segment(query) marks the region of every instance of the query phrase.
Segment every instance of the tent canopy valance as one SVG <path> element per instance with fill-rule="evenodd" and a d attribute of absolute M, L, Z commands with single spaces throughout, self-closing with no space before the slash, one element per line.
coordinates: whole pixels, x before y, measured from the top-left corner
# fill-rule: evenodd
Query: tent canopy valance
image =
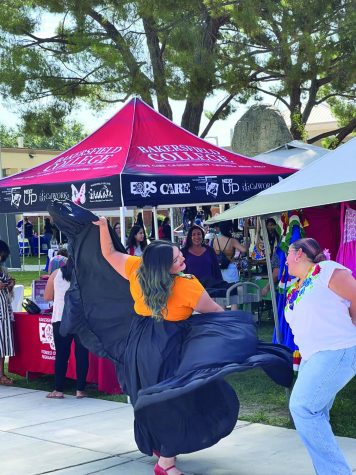
<path fill-rule="evenodd" d="M 269 187 L 296 170 L 265 164 L 231 152 L 204 141 L 171 122 L 139 99 L 135 97 L 101 127 L 83 141 L 51 160 L 34 168 L 0 180 L 0 211 L 9 213 L 46 210 L 48 202 L 54 200 L 71 200 L 90 209 L 117 208 L 123 206 L 163 206 L 238 202 Z"/>

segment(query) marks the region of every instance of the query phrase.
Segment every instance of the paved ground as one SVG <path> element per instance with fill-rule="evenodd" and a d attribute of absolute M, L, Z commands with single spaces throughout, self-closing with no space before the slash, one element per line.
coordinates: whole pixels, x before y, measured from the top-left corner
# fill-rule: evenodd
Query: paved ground
<path fill-rule="evenodd" d="M 11 388 L 0 386 L 0 475 L 35 475 L 55 473 L 57 475 L 87 475 L 91 474 L 112 475 L 152 475 L 155 458 L 144 456 L 136 448 L 133 437 L 133 413 L 130 405 L 95 399 L 86 399 L 78 400 L 70 395 L 62 400 L 51 400 L 44 398 L 47 393 L 19 388 Z M 294 430 L 284 429 L 240 421 L 232 433 L 212 448 L 194 454 L 178 456 L 178 466 L 188 475 L 313 475 L 314 471 L 307 455 Z M 356 474 L 356 439 L 346 438 L 339 438 L 340 443 Z"/>

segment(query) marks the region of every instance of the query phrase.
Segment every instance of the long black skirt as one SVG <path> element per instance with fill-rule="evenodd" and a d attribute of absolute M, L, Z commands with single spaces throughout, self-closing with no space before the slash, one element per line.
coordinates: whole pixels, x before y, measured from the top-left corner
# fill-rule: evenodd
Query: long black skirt
<path fill-rule="evenodd" d="M 135 436 L 138 447 L 143 453 L 151 455 L 153 450 L 158 450 L 164 457 L 201 450 L 216 443 L 232 431 L 238 418 L 239 404 L 238 398 L 230 384 L 224 379 L 226 375 L 260 367 L 277 383 L 287 387 L 291 385 L 293 377 L 291 351 L 279 345 L 263 343 L 257 340 L 256 329 L 250 314 L 243 312 L 227 312 L 195 315 L 182 322 L 158 322 L 153 319 L 135 314 L 127 280 L 123 279 L 104 259 L 100 250 L 99 229 L 90 223 L 97 218 L 89 211 L 68 202 L 51 205 L 50 212 L 57 226 L 68 236 L 70 253 L 74 261 L 75 269 L 69 290 L 66 294 L 61 329 L 63 335 L 70 333 L 78 334 L 82 343 L 92 352 L 115 362 L 120 383 L 133 404 L 135 420 Z M 111 229 L 114 246 L 121 252 L 125 250 Z"/>

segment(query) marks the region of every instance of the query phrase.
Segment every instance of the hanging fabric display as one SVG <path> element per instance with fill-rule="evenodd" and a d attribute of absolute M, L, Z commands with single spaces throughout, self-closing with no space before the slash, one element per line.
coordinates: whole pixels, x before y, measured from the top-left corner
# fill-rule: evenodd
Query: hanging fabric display
<path fill-rule="evenodd" d="M 356 279 L 356 210 L 352 209 L 348 203 L 342 203 L 341 206 L 340 218 L 340 222 L 341 240 L 339 250 L 336 259 L 337 262 L 352 270 L 353 275 Z"/>
<path fill-rule="evenodd" d="M 300 363 L 300 355 L 298 347 L 294 342 L 294 338 L 290 328 L 284 317 L 284 310 L 286 302 L 286 296 L 288 288 L 295 282 L 296 278 L 289 275 L 286 263 L 286 258 L 289 246 L 294 242 L 304 237 L 305 234 L 304 227 L 308 225 L 307 221 L 303 217 L 301 211 L 295 210 L 282 214 L 280 219 L 277 222 L 276 231 L 280 238 L 279 243 L 275 251 L 279 259 L 280 265 L 278 279 L 278 290 L 276 294 L 278 315 L 280 334 L 281 339 L 280 343 L 290 348 L 293 352 L 293 366 L 295 371 L 297 371 Z M 276 331 L 273 336 L 273 342 L 277 342 Z"/>

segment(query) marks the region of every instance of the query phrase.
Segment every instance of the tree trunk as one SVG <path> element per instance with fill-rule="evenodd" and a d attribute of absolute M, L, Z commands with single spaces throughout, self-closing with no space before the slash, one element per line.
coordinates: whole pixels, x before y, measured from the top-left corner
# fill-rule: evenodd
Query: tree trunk
<path fill-rule="evenodd" d="M 197 135 L 199 134 L 200 123 L 205 100 L 208 94 L 212 91 L 213 79 L 215 72 L 215 65 L 214 52 L 220 27 L 227 21 L 227 17 L 211 17 L 205 6 L 202 6 L 202 15 L 201 42 L 197 41 L 196 50 L 194 56 L 195 67 L 193 75 L 190 78 L 189 89 L 187 97 L 186 106 L 182 118 L 181 126 Z"/>
<path fill-rule="evenodd" d="M 301 106 L 302 106 L 301 101 L 301 91 L 299 85 L 296 85 L 291 88 L 290 95 L 290 114 L 291 124 L 290 131 L 294 140 L 303 140 L 304 136 L 304 129 L 305 125 L 302 121 Z"/>
<path fill-rule="evenodd" d="M 143 20 L 151 62 L 154 81 L 154 88 L 157 96 L 158 108 L 159 112 L 172 121 L 172 110 L 168 100 L 168 96 L 165 71 L 165 67 L 160 46 L 155 23 L 153 19 L 145 17 Z"/>
<path fill-rule="evenodd" d="M 203 110 L 204 102 L 207 95 L 198 101 L 194 101 L 191 99 L 187 98 L 185 109 L 182 118 L 181 125 L 184 129 L 188 130 L 198 136 L 199 134 L 200 123 Z"/>

